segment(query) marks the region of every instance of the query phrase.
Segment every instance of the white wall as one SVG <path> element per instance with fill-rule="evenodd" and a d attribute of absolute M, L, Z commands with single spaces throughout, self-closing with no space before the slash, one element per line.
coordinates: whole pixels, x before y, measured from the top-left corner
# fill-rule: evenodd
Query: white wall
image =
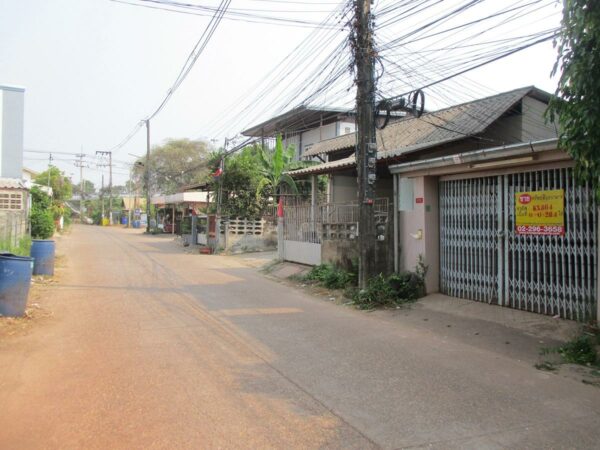
<path fill-rule="evenodd" d="M 343 122 L 339 122 L 339 134 L 337 135 L 342 135 L 352 133 L 356 131 L 356 126 L 354 122 L 342 121 Z"/>
<path fill-rule="evenodd" d="M 0 86 L 0 177 L 9 178 L 22 178 L 23 157 L 24 107 L 24 89 L 7 87 Z"/>
<path fill-rule="evenodd" d="M 413 182 L 413 210 L 399 212 L 399 241 L 400 253 L 399 263 L 401 271 L 406 270 L 413 271 L 419 260 L 419 256 L 423 257 L 428 268 L 425 282 L 427 293 L 439 292 L 439 218 L 438 195 L 438 177 L 414 177 Z M 418 204 L 416 199 L 423 199 Z"/>
<path fill-rule="evenodd" d="M 306 147 L 322 141 L 333 138 L 337 136 L 337 122 L 329 124 L 310 130 L 306 131 L 302 133 L 302 144 L 301 153 L 304 153 Z"/>

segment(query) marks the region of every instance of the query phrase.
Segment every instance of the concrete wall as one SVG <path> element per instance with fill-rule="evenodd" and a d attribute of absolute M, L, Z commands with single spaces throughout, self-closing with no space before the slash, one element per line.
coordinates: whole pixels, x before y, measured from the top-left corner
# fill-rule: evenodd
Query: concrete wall
<path fill-rule="evenodd" d="M 357 184 L 357 180 L 355 176 L 340 175 L 332 174 L 330 181 L 330 202 L 335 203 L 356 202 L 358 199 Z"/>
<path fill-rule="evenodd" d="M 20 88 L 4 87 L 0 86 L 0 177 L 20 179 L 22 176 L 23 154 L 24 112 L 24 89 Z"/>
<path fill-rule="evenodd" d="M 343 239 L 327 240 L 323 239 L 321 246 L 321 258 L 323 263 L 331 264 L 346 270 L 350 270 L 352 267 L 352 261 L 357 261 L 359 256 L 358 247 L 358 242 L 356 239 L 352 240 L 341 240 Z"/>
<path fill-rule="evenodd" d="M 297 241 L 283 240 L 285 260 L 308 265 L 316 265 L 321 264 L 321 244 L 302 242 Z"/>
<path fill-rule="evenodd" d="M 283 143 L 285 147 L 293 145 L 296 151 L 296 155 L 299 159 L 307 149 L 307 148 L 318 142 L 336 137 L 342 134 L 346 134 L 346 128 L 350 129 L 349 133 L 355 131 L 355 124 L 350 122 L 339 121 L 316 127 L 298 134 L 291 134 L 287 137 L 284 133 L 283 139 Z"/>
<path fill-rule="evenodd" d="M 417 177 L 412 179 L 414 196 L 412 210 L 399 212 L 399 245 L 400 249 L 399 260 L 400 271 L 408 270 L 412 272 L 419 261 L 419 256 L 423 257 L 429 269 L 425 281 L 427 293 L 439 292 L 439 221 L 438 198 L 438 177 Z"/>

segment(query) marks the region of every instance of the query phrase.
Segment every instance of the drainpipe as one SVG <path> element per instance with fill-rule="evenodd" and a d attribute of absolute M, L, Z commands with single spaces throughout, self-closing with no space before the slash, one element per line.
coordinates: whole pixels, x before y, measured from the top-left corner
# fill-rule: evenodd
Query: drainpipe
<path fill-rule="evenodd" d="M 393 205 L 392 209 L 393 219 L 393 248 L 394 268 L 394 272 L 397 273 L 399 272 L 399 265 L 398 242 L 399 238 L 398 233 L 399 224 L 398 223 L 399 218 L 398 205 L 398 175 L 394 174 L 393 177 Z"/>
<path fill-rule="evenodd" d="M 317 230 L 316 229 L 317 205 L 317 175 L 312 175 L 311 178 L 311 214 L 312 232 L 314 236 Z"/>

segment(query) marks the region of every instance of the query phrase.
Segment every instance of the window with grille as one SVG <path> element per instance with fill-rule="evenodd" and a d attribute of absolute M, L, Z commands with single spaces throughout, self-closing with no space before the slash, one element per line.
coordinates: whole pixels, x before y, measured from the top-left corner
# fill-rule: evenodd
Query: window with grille
<path fill-rule="evenodd" d="M 23 210 L 23 192 L 0 192 L 0 210 Z"/>

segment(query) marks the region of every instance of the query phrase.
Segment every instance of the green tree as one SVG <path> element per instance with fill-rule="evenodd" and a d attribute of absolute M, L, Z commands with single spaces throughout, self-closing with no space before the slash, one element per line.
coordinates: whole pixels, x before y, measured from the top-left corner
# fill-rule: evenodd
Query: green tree
<path fill-rule="evenodd" d="M 176 192 L 183 186 L 195 183 L 205 179 L 208 174 L 208 166 L 209 148 L 207 143 L 203 141 L 195 141 L 187 139 L 171 139 L 159 146 L 155 146 L 151 149 L 149 170 L 150 174 L 150 189 L 151 193 L 171 194 Z M 135 184 L 143 189 L 146 164 L 146 158 L 142 157 L 137 160 L 133 168 L 133 177 Z"/>
<path fill-rule="evenodd" d="M 596 187 L 597 196 L 600 197 L 600 120 L 600 2 L 589 0 L 564 0 L 564 5 L 561 31 L 555 44 L 558 49 L 558 58 L 551 74 L 561 73 L 555 98 L 551 100 L 547 115 L 550 120 L 559 122 L 559 145 L 576 161 L 576 174 L 580 181 L 589 181 Z"/>
<path fill-rule="evenodd" d="M 225 157 L 223 174 L 219 177 L 212 178 L 210 182 L 212 191 L 216 192 L 222 185 L 222 215 L 237 217 L 259 217 L 267 204 L 266 199 L 256 196 L 259 181 L 262 177 L 259 167 L 258 153 L 260 148 L 254 146 L 247 146 L 238 152 Z M 223 151 L 212 153 L 210 166 L 213 174 L 219 167 Z"/>
<path fill-rule="evenodd" d="M 58 219 L 60 217 L 65 215 L 65 207 L 64 202 L 71 198 L 73 187 L 71 181 L 56 167 L 50 165 L 49 169 L 41 173 L 35 178 L 35 182 L 41 185 L 48 186 L 48 181 L 50 186 L 52 189 L 52 199 L 51 208 L 54 219 Z"/>
<path fill-rule="evenodd" d="M 84 180 L 83 182 L 84 190 L 83 190 L 85 195 L 88 196 L 92 194 L 95 194 L 96 190 L 93 182 L 92 182 L 88 180 Z M 72 190 L 73 194 L 80 195 L 81 193 L 81 182 L 74 185 L 73 184 Z"/>
<path fill-rule="evenodd" d="M 46 239 L 52 237 L 54 230 L 54 221 L 52 207 L 52 201 L 48 195 L 35 186 L 31 188 L 32 204 L 30 217 L 31 223 L 31 234 L 34 239 Z"/>
<path fill-rule="evenodd" d="M 71 198 L 73 189 L 71 181 L 56 167 L 50 165 L 49 169 L 39 174 L 35 179 L 35 183 L 46 186 L 50 186 L 53 191 L 52 198 L 57 202 L 61 203 Z"/>
<path fill-rule="evenodd" d="M 276 139 L 276 144 L 275 149 L 260 148 L 258 153 L 259 169 L 261 176 L 258 184 L 256 193 L 257 197 L 263 195 L 265 191 L 275 198 L 280 192 L 281 186 L 287 186 L 293 193 L 298 194 L 298 190 L 294 179 L 285 172 L 294 167 L 294 158 L 295 152 L 293 146 L 288 146 L 284 150 L 281 137 L 279 134 Z"/>

